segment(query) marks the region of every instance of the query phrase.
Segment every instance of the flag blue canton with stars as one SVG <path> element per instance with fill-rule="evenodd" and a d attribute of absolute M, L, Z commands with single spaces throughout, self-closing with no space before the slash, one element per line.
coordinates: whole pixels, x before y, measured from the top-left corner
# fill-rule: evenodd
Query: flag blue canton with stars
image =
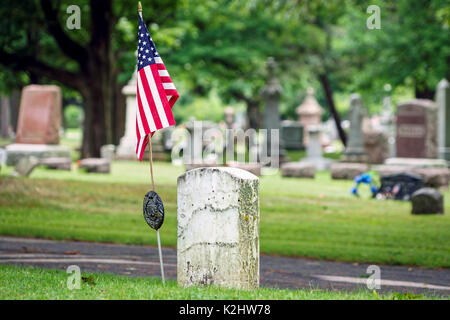
<path fill-rule="evenodd" d="M 148 31 L 146 26 L 141 17 L 139 17 L 138 48 L 138 71 L 146 66 L 150 65 L 155 63 L 155 57 L 159 57 L 156 47 Z"/>

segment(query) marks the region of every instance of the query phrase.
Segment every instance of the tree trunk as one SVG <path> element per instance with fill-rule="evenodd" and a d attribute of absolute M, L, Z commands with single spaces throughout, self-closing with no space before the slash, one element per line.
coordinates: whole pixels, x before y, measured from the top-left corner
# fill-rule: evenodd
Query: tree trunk
<path fill-rule="evenodd" d="M 347 140 L 346 135 L 341 125 L 341 120 L 339 115 L 335 107 L 334 100 L 333 101 L 332 91 L 328 77 L 326 74 L 320 74 L 319 77 L 321 84 L 326 96 L 327 104 L 332 115 L 334 119 L 338 132 L 339 136 L 341 140 L 345 147 L 347 144 Z"/>
<path fill-rule="evenodd" d="M 114 94 L 115 94 L 114 98 L 113 119 L 112 118 L 113 124 L 113 144 L 117 145 L 120 143 L 120 139 L 123 137 L 125 129 L 126 109 L 126 97 L 122 94 L 122 90 L 123 86 L 116 83 Z"/>
<path fill-rule="evenodd" d="M 103 93 L 100 85 L 98 85 L 82 90 L 83 104 L 85 116 L 83 126 L 83 141 L 81 153 L 81 158 L 94 157 L 100 157 L 100 149 L 102 145 L 106 144 L 106 139 L 105 116 L 104 118 L 105 109 L 103 101 Z"/>
<path fill-rule="evenodd" d="M 85 115 L 82 153 L 82 157 L 99 157 L 101 146 L 114 143 L 115 137 L 117 134 L 114 129 L 116 129 L 115 122 L 124 121 L 124 117 L 118 118 L 115 113 L 121 108 L 117 104 L 124 103 L 122 98 L 117 98 L 121 93 L 117 92 L 116 77 L 111 68 L 107 70 L 110 64 L 109 60 L 92 59 L 91 69 L 88 71 L 84 81 L 86 84 L 82 91 L 83 103 Z M 103 75 L 98 77 L 94 75 Z"/>
<path fill-rule="evenodd" d="M 82 92 L 84 103 L 85 114 L 82 157 L 99 157 L 101 145 L 114 143 L 113 133 L 114 129 L 113 115 L 116 110 L 115 104 L 117 103 L 116 94 L 117 73 L 112 45 L 112 32 L 114 25 L 112 17 L 112 0 L 107 0 L 97 1 L 91 0 L 91 21 L 93 21 L 91 33 L 91 40 L 87 50 L 87 62 L 83 67 L 84 86 Z"/>

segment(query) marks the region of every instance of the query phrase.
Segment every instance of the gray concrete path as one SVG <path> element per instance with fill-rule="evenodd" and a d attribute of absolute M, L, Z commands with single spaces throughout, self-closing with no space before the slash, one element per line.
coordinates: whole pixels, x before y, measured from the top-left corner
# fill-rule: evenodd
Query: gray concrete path
<path fill-rule="evenodd" d="M 49 240 L 0 236 L 0 264 L 8 264 L 49 268 L 65 269 L 70 265 L 78 265 L 82 272 L 105 272 L 124 275 L 137 276 L 149 276 L 160 277 L 160 272 L 158 252 L 156 247 L 144 246 Z M 323 261 L 311 259 L 261 255 L 261 263 L 260 270 L 261 286 L 266 287 L 297 289 L 314 288 L 338 290 L 350 290 L 366 288 L 367 275 L 366 271 L 369 264 L 363 264 Z M 442 296 L 449 297 L 450 291 L 450 269 L 427 269 L 415 267 L 379 265 L 381 272 L 381 292 L 403 292 L 437 294 Z M 176 250 L 172 248 L 163 248 L 164 263 L 166 278 L 176 279 Z"/>

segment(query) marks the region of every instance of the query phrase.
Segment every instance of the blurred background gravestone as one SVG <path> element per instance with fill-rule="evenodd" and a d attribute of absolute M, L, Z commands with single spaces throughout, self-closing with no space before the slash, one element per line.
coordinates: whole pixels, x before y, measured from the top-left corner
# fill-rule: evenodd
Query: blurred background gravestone
<path fill-rule="evenodd" d="M 387 137 L 388 151 L 389 157 L 395 157 L 396 147 L 395 142 L 396 144 L 395 135 L 395 115 L 393 110 L 391 98 L 389 94 L 391 87 L 390 85 L 385 85 L 385 89 L 386 93 L 385 97 L 383 99 L 383 106 L 380 117 L 380 122 L 382 133 Z"/>
<path fill-rule="evenodd" d="M 314 90 L 311 86 L 307 89 L 307 93 L 306 97 L 300 106 L 295 110 L 298 115 L 298 120 L 303 127 L 303 143 L 306 147 L 308 145 L 309 137 L 308 129 L 310 125 L 319 125 L 321 122 L 321 118 L 323 111 L 321 107 L 317 101 L 314 95 Z"/>
<path fill-rule="evenodd" d="M 303 141 L 303 126 L 296 121 L 290 120 L 283 120 L 281 123 L 281 136 L 284 143 L 284 147 L 289 150 L 300 150 L 304 148 Z"/>
<path fill-rule="evenodd" d="M 348 135 L 347 148 L 346 146 L 342 161 L 347 162 L 353 162 L 362 163 L 367 162 L 367 156 L 365 152 L 363 139 L 362 122 L 364 115 L 364 111 L 362 106 L 362 102 L 361 98 L 359 94 L 355 93 L 350 96 L 350 129 Z"/>
<path fill-rule="evenodd" d="M 444 201 L 442 193 L 435 189 L 431 188 L 421 188 L 413 193 L 411 197 L 412 209 L 412 214 L 444 214 Z"/>
<path fill-rule="evenodd" d="M 16 143 L 33 144 L 59 144 L 59 131 L 61 127 L 61 112 L 62 102 L 61 91 L 59 87 L 51 85 L 46 86 L 36 85 L 31 85 L 23 88 L 21 101 L 16 139 Z"/>
<path fill-rule="evenodd" d="M 54 157 L 70 157 L 70 150 L 66 147 L 59 145 L 59 135 L 61 127 L 61 91 L 59 87 L 52 85 L 30 85 L 23 88 L 22 94 L 17 128 L 16 143 L 5 146 L 8 154 L 7 165 L 15 165 L 23 157 L 33 156 L 39 159 Z"/>
<path fill-rule="evenodd" d="M 438 109 L 438 138 L 439 158 L 444 159 L 448 161 L 450 160 L 450 87 L 449 83 L 446 79 L 442 79 L 439 83 L 437 87 L 436 98 L 436 102 Z"/>
<path fill-rule="evenodd" d="M 365 130 L 363 134 L 364 148 L 367 155 L 367 159 L 368 163 L 375 164 L 382 164 L 389 156 L 389 146 L 388 139 L 387 135 L 383 132 L 378 130 L 373 129 Z"/>
<path fill-rule="evenodd" d="M 101 158 L 106 159 L 110 161 L 113 161 L 114 159 L 115 146 L 113 144 L 109 144 L 107 145 L 103 145 L 100 150 L 100 152 Z"/>
<path fill-rule="evenodd" d="M 219 164 L 219 160 L 215 155 L 211 155 L 208 159 L 204 158 L 204 149 L 210 141 L 207 140 L 205 134 L 210 130 L 218 129 L 218 125 L 213 122 L 209 121 L 197 121 L 192 119 L 185 124 L 188 133 L 188 138 L 186 148 L 183 154 L 183 161 L 187 170 L 195 168 L 210 166 L 216 166 Z"/>
<path fill-rule="evenodd" d="M 433 101 L 424 99 L 415 99 L 410 101 L 399 104 L 397 112 L 397 127 L 396 150 L 396 156 L 400 158 L 437 158 L 438 154 L 437 139 L 437 108 Z"/>
<path fill-rule="evenodd" d="M 234 109 L 231 107 L 226 107 L 224 111 L 224 118 L 226 126 L 227 131 L 226 132 L 224 147 L 230 150 L 230 148 L 234 148 L 235 141 L 233 131 L 235 129 L 234 120 Z"/>
<path fill-rule="evenodd" d="M 267 138 L 266 142 L 267 154 L 269 157 L 271 156 L 272 142 L 271 131 L 272 130 L 280 130 L 280 120 L 279 103 L 282 92 L 282 88 L 275 74 L 277 66 L 273 57 L 269 57 L 267 61 L 268 79 L 267 84 L 262 88 L 261 93 L 264 100 L 265 107 L 264 112 L 264 128 L 267 129 Z M 279 136 L 278 153 L 280 162 L 284 159 L 285 155 L 284 147 L 282 138 L 279 131 Z"/>
<path fill-rule="evenodd" d="M 308 128 L 309 142 L 307 146 L 307 157 L 304 159 L 302 159 L 302 162 L 313 163 L 317 170 L 323 170 L 328 169 L 331 163 L 331 160 L 322 157 L 322 147 L 320 139 L 322 130 L 320 125 L 310 125 Z"/>

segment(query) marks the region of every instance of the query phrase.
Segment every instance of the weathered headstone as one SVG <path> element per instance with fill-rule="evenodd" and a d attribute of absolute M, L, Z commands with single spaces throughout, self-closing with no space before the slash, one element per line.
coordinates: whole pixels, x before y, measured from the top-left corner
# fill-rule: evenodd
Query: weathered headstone
<path fill-rule="evenodd" d="M 107 144 L 109 145 L 103 145 L 100 150 L 101 159 L 102 158 L 106 159 L 112 162 L 114 159 L 115 146 L 111 144 Z"/>
<path fill-rule="evenodd" d="M 261 93 L 264 99 L 265 104 L 264 117 L 264 128 L 268 130 L 266 145 L 267 151 L 267 155 L 271 156 L 272 145 L 271 136 L 271 130 L 280 130 L 280 120 L 279 105 L 280 97 L 282 93 L 282 88 L 275 74 L 276 70 L 276 63 L 273 57 L 269 57 L 267 61 L 268 76 L 268 80 L 266 85 L 262 88 Z M 280 159 L 284 158 L 285 154 L 283 142 L 281 136 L 279 136 L 278 150 L 278 154 Z"/>
<path fill-rule="evenodd" d="M 289 150 L 299 150 L 304 148 L 303 141 L 303 126 L 296 121 L 289 120 L 285 120 L 281 122 L 281 136 L 284 143 L 284 147 Z"/>
<path fill-rule="evenodd" d="M 364 147 L 362 127 L 362 122 L 364 115 L 361 98 L 359 94 L 356 93 L 351 95 L 350 100 L 350 128 L 348 136 L 347 145 L 342 161 L 346 162 L 367 162 L 367 156 Z"/>
<path fill-rule="evenodd" d="M 433 101 L 422 99 L 415 99 L 398 105 L 397 116 L 396 156 L 407 158 L 437 158 L 438 154 L 437 139 L 437 108 Z"/>
<path fill-rule="evenodd" d="M 66 170 L 70 171 L 71 169 L 71 159 L 69 158 L 46 158 L 42 160 L 41 159 L 40 163 L 49 169 L 60 170 Z"/>
<path fill-rule="evenodd" d="M 421 188 L 412 194 L 411 200 L 412 204 L 412 214 L 443 214 L 444 212 L 443 200 L 443 196 L 438 190 L 430 188 Z"/>
<path fill-rule="evenodd" d="M 321 127 L 317 125 L 310 125 L 308 128 L 309 138 L 309 142 L 307 146 L 307 157 L 304 159 L 302 159 L 302 162 L 306 162 L 314 164 L 317 170 L 323 170 L 328 168 L 331 164 L 331 160 L 322 157 L 322 147 L 320 139 L 321 133 Z"/>
<path fill-rule="evenodd" d="M 61 125 L 61 106 L 62 102 L 61 91 L 58 86 L 50 85 L 29 85 L 24 88 L 22 92 L 17 131 L 16 143 L 33 144 L 59 144 L 59 132 Z"/>
<path fill-rule="evenodd" d="M 330 170 L 332 179 L 337 179 L 352 180 L 357 176 L 362 174 L 368 171 L 369 167 L 367 164 L 363 163 L 351 163 L 337 162 L 332 164 L 331 165 Z"/>
<path fill-rule="evenodd" d="M 177 205 L 178 240 L 177 245 L 177 274 L 178 284 L 182 286 L 201 285 L 216 285 L 233 288 L 252 289 L 259 287 L 259 179 L 254 175 L 244 170 L 233 168 L 202 168 L 188 171 L 178 178 Z"/>
<path fill-rule="evenodd" d="M 297 107 L 296 112 L 298 116 L 298 121 L 303 127 L 304 132 L 303 137 L 303 144 L 308 146 L 309 140 L 309 134 L 308 129 L 310 125 L 319 125 L 321 122 L 321 118 L 323 111 L 321 107 L 317 101 L 314 95 L 314 90 L 311 86 L 307 89 L 307 93 L 306 97 L 300 106 Z"/>
<path fill-rule="evenodd" d="M 306 162 L 286 162 L 288 163 L 284 163 L 281 167 L 281 172 L 283 177 L 287 177 L 308 178 L 314 178 L 315 176 L 316 167 L 315 167 L 314 163 Z"/>
<path fill-rule="evenodd" d="M 82 159 L 79 164 L 79 169 L 84 169 L 88 172 L 101 173 L 110 173 L 110 161 L 106 159 L 100 158 L 85 158 L 87 159 Z"/>
<path fill-rule="evenodd" d="M 389 156 L 389 144 L 387 134 L 384 132 L 376 130 L 367 130 L 363 133 L 364 147 L 367 155 L 367 159 L 369 163 L 374 164 L 382 164 Z"/>
<path fill-rule="evenodd" d="M 450 87 L 449 83 L 446 79 L 442 79 L 439 83 L 437 87 L 436 98 L 436 102 L 438 110 L 438 138 L 439 158 L 444 159 L 450 162 Z"/>
<path fill-rule="evenodd" d="M 213 165 L 217 166 L 219 160 L 215 157 L 208 159 L 205 158 L 203 153 L 204 149 L 208 142 L 206 138 L 206 134 L 210 129 L 214 130 L 217 126 L 216 124 L 210 121 L 201 121 L 191 120 L 186 123 L 186 128 L 188 133 L 188 139 L 186 148 L 183 153 L 183 160 L 187 170 L 200 167 L 209 165 Z"/>

